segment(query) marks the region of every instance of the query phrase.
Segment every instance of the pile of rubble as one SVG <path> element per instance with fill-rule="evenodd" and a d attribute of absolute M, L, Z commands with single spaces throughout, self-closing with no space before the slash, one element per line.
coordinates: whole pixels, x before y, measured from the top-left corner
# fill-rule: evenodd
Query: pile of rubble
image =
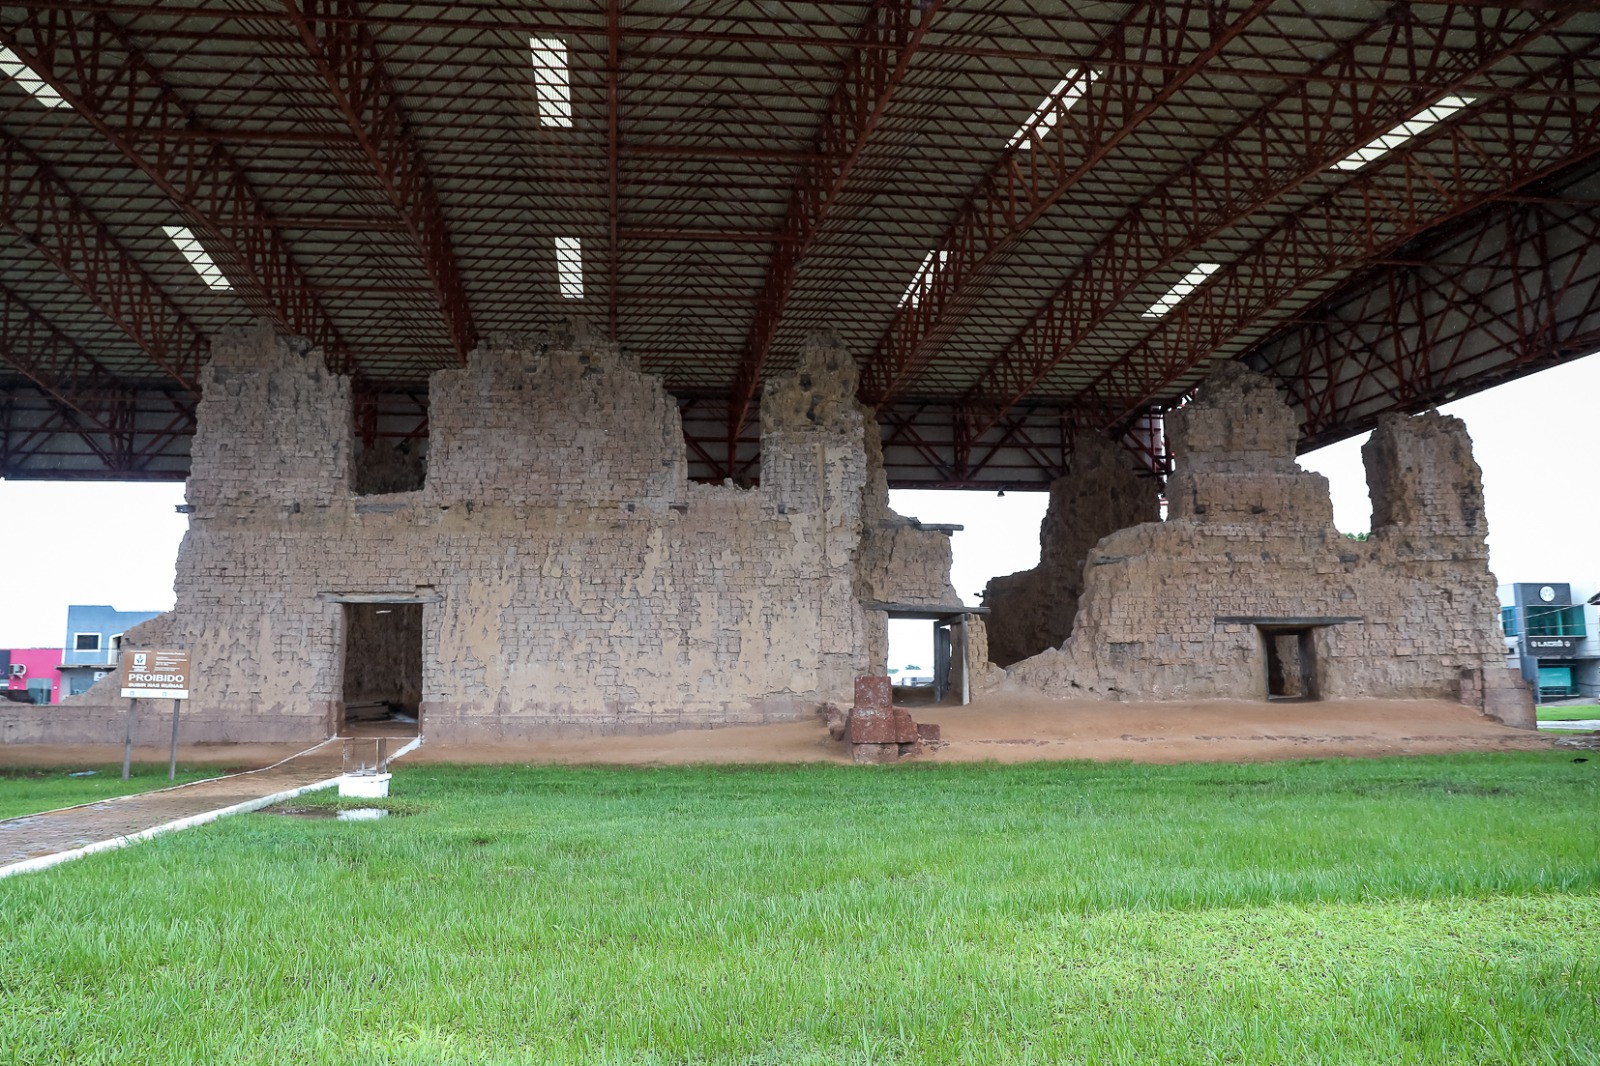
<path fill-rule="evenodd" d="M 836 741 L 849 741 L 854 763 L 875 764 L 892 762 L 904 756 L 916 755 L 940 743 L 940 727 L 936 724 L 915 722 L 907 709 L 893 707 L 893 688 L 888 676 L 862 676 L 855 679 L 853 707 L 847 711 L 837 707 L 829 707 L 828 720 L 830 737 Z"/>

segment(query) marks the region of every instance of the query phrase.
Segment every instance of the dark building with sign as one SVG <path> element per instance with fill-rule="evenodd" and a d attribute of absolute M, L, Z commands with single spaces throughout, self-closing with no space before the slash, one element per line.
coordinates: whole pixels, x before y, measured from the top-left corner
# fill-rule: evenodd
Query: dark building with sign
<path fill-rule="evenodd" d="M 1599 594 L 1586 602 L 1582 596 L 1574 594 L 1571 584 L 1558 582 L 1536 582 L 1505 585 L 1500 588 L 1502 626 L 1505 632 L 1508 654 L 1531 688 L 1536 689 L 1540 700 L 1600 695 L 1600 625 L 1594 617 Z"/>

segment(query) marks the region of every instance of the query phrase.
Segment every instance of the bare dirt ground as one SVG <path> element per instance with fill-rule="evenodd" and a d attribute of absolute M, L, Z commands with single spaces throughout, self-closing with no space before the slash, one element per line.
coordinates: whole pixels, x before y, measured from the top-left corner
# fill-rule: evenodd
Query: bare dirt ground
<path fill-rule="evenodd" d="M 1435 701 L 1337 701 L 1290 703 L 1212 701 L 1177 704 L 1131 704 L 1063 701 L 1002 695 L 987 697 L 967 707 L 923 705 L 911 708 L 917 720 L 941 725 L 943 744 L 915 758 L 928 762 L 1023 761 L 1082 759 L 1160 763 L 1550 749 L 1553 741 L 1535 732 L 1508 728 L 1462 705 Z M 763 762 L 850 762 L 847 745 L 829 740 L 820 720 L 770 725 L 687 731 L 647 736 L 559 737 L 490 745 L 425 744 L 405 762 L 522 763 L 645 765 Z"/>
<path fill-rule="evenodd" d="M 1061 701 L 1005 694 L 988 696 L 966 707 L 922 704 L 910 707 L 918 721 L 940 723 L 944 743 L 916 758 L 936 762 L 1095 759 L 1160 763 L 1513 750 L 1546 750 L 1553 738 L 1531 731 L 1510 729 L 1462 705 L 1439 701 L 1334 701 L 1287 703 L 1216 701 L 1150 704 Z M 819 718 L 801 722 L 625 736 L 558 736 L 492 744 L 426 744 L 403 762 L 612 764 L 621 765 L 770 762 L 849 762 L 848 746 L 829 740 Z M 0 766 L 62 766 L 120 763 L 121 746 L 13 746 L 0 750 Z M 179 762 L 239 769 L 267 766 L 300 750 L 298 745 L 188 745 L 179 748 Z M 164 762 L 165 750 L 139 748 L 134 753 L 137 761 Z"/>

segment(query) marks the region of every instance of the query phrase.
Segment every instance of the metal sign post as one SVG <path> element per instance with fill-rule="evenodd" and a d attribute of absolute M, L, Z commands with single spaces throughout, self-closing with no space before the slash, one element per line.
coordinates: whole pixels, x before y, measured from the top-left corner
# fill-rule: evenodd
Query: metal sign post
<path fill-rule="evenodd" d="M 169 762 L 169 781 L 175 780 L 176 755 L 178 743 L 179 722 L 181 703 L 179 699 L 173 699 L 173 714 Z"/>
<path fill-rule="evenodd" d="M 134 720 L 136 700 L 130 697 L 126 722 L 124 753 L 121 776 L 122 782 L 129 780 L 134 729 Z"/>
<path fill-rule="evenodd" d="M 169 759 L 169 780 L 175 780 L 176 757 L 181 701 L 189 698 L 191 677 L 189 652 L 184 650 L 155 650 L 151 651 L 125 651 L 122 658 L 121 671 L 121 695 L 130 699 L 122 780 L 128 780 L 134 728 L 134 703 L 137 698 L 167 698 L 173 700 L 173 718 Z"/>

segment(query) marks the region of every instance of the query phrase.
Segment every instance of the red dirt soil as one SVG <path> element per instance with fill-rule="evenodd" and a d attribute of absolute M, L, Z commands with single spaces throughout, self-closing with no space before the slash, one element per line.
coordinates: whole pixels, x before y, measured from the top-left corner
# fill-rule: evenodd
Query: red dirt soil
<path fill-rule="evenodd" d="M 1284 703 L 1219 701 L 1149 704 L 1054 701 L 1040 697 L 989 696 L 969 706 L 912 706 L 917 721 L 940 724 L 943 744 L 914 758 L 928 762 L 1012 762 L 1081 759 L 1169 763 L 1193 761 L 1252 761 L 1293 758 L 1550 749 L 1552 739 L 1531 731 L 1508 728 L 1467 707 L 1442 701 L 1335 701 Z M 820 720 L 784 724 L 683 731 L 658 735 L 559 737 L 493 744 L 426 744 L 404 762 L 521 763 L 647 765 L 774 762 L 850 762 L 847 744 L 830 741 Z"/>
<path fill-rule="evenodd" d="M 1328 701 L 1301 703 L 1229 701 L 1148 704 L 1063 701 L 1003 694 L 987 696 L 967 707 L 922 705 L 909 708 L 917 720 L 941 725 L 943 744 L 915 758 L 932 762 L 1094 759 L 1159 763 L 1550 749 L 1551 736 L 1505 727 L 1467 707 L 1443 701 Z M 829 740 L 820 719 L 791 723 L 621 736 L 560 736 L 492 744 L 426 744 L 401 762 L 610 764 L 621 765 L 781 762 L 849 762 L 848 746 Z M 0 766 L 61 766 L 120 763 L 121 745 L 75 746 L 12 745 L 0 751 Z M 179 762 L 236 768 L 268 765 L 299 750 L 303 745 L 181 745 Z M 134 757 L 142 762 L 165 762 L 166 750 L 139 748 Z"/>

